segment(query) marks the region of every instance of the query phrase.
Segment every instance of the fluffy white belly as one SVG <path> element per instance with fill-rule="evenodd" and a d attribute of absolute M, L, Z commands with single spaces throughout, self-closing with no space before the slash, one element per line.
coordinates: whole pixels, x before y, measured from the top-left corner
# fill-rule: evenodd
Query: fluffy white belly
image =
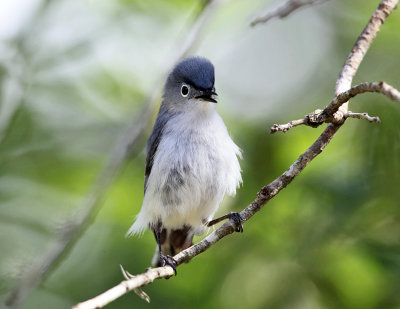
<path fill-rule="evenodd" d="M 178 229 L 186 225 L 192 226 L 196 234 L 204 233 L 205 225 L 213 216 L 226 193 L 231 195 L 235 194 L 237 186 L 241 183 L 240 166 L 237 158 L 240 154 L 240 150 L 231 139 L 223 122 L 214 109 L 200 118 L 195 112 L 193 117 L 184 117 L 176 116 L 164 129 L 163 135 L 154 158 L 154 163 L 147 184 L 146 192 L 141 210 L 134 223 L 128 233 L 134 234 L 142 231 L 151 225 L 161 222 L 163 227 L 169 229 Z"/>

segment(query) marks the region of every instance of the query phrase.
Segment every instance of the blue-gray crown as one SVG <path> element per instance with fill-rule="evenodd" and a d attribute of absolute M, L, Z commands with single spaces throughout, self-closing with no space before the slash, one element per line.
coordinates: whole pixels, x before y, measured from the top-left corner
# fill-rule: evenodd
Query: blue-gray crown
<path fill-rule="evenodd" d="M 198 89 L 211 90 L 214 86 L 215 77 L 214 74 L 214 66 L 210 61 L 205 58 L 197 57 L 188 57 L 183 60 L 177 64 L 168 77 L 168 81 L 173 81 L 178 83 L 183 82 L 193 86 Z"/>

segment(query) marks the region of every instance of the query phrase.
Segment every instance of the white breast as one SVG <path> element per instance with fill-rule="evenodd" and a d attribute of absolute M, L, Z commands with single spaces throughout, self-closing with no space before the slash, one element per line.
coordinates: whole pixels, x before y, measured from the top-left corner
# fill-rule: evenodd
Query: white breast
<path fill-rule="evenodd" d="M 216 111 L 213 103 L 197 102 L 195 107 L 176 116 L 167 123 L 163 131 L 163 135 L 154 158 L 154 163 L 148 180 L 146 192 L 141 210 L 134 223 L 128 232 L 130 234 L 140 233 L 150 225 L 155 224 L 160 220 L 164 227 L 176 229 L 185 225 L 191 225 L 199 234 L 204 232 L 204 223 L 211 219 L 226 193 L 234 195 L 241 181 L 240 166 L 238 160 L 240 150 L 231 139 L 222 120 Z"/>

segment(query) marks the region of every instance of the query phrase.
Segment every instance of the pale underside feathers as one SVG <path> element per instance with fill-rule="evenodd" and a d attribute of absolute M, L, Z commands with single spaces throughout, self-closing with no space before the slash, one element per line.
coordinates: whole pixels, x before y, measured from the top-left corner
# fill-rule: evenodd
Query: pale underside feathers
<path fill-rule="evenodd" d="M 223 122 L 215 109 L 215 104 L 207 102 L 199 102 L 194 108 L 185 113 L 174 114 L 160 111 L 161 119 L 156 119 L 161 124 L 154 136 L 152 142 L 157 143 L 156 147 L 148 147 L 148 161 L 152 160 L 151 172 L 147 175 L 145 193 L 142 208 L 134 223 L 127 233 L 131 235 L 140 233 L 150 226 L 155 225 L 158 221 L 162 222 L 163 227 L 172 229 L 180 228 L 187 224 L 193 227 L 197 234 L 203 233 L 205 228 L 204 224 L 212 218 L 225 194 L 234 195 L 241 182 L 240 166 L 238 160 L 241 155 L 240 150 L 231 139 Z"/>
<path fill-rule="evenodd" d="M 205 58 L 189 57 L 177 64 L 168 77 L 164 89 L 163 101 L 155 124 L 147 145 L 147 153 L 145 175 L 144 198 L 142 207 L 134 223 L 128 231 L 128 235 L 140 234 L 149 227 L 155 234 L 158 244 L 166 246 L 170 242 L 174 242 L 177 238 L 171 235 L 179 234 L 186 246 L 190 244 L 193 233 L 200 234 L 204 232 L 206 225 L 213 217 L 223 199 L 225 194 L 234 195 L 241 182 L 241 171 L 238 159 L 241 155 L 240 150 L 231 139 L 224 123 L 216 110 L 216 95 L 214 85 L 214 66 Z M 165 244 L 161 238 L 164 232 L 168 240 Z"/>

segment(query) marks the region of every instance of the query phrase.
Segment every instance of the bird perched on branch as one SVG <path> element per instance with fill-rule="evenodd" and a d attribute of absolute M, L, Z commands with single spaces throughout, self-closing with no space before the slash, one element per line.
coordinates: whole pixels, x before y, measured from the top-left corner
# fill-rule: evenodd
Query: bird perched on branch
<path fill-rule="evenodd" d="M 176 273 L 176 264 L 172 256 L 191 246 L 194 234 L 202 235 L 207 227 L 227 218 L 235 220 L 237 231 L 242 231 L 241 220 L 239 213 L 231 213 L 211 221 L 226 193 L 234 195 L 241 182 L 241 171 L 238 159 L 241 155 L 240 149 L 232 140 L 223 121 L 216 110 L 216 95 L 214 84 L 214 67 L 208 59 L 197 57 L 189 57 L 178 63 L 169 75 L 165 84 L 162 103 L 153 129 L 147 144 L 144 190 L 145 194 L 142 207 L 128 233 L 129 235 L 140 234 L 148 227 L 154 234 L 158 245 L 152 261 L 152 265 L 170 265 Z"/>

